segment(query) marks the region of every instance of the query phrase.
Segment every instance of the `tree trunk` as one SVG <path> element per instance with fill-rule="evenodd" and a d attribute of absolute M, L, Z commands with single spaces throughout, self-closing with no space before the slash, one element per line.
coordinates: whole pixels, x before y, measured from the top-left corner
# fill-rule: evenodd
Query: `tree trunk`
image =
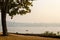
<path fill-rule="evenodd" d="M 2 26 L 3 36 L 7 36 L 8 35 L 6 23 L 6 13 L 4 9 L 5 8 L 2 8 L 1 13 L 1 18 Z"/>

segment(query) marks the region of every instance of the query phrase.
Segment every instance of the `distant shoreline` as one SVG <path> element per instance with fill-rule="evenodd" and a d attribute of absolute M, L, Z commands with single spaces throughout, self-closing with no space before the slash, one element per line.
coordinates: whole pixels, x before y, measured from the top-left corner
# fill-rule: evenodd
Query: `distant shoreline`
<path fill-rule="evenodd" d="M 20 35 L 31 36 L 35 36 L 44 37 L 55 38 L 59 38 L 60 40 L 60 36 L 54 35 L 55 36 L 51 35 L 47 35 L 49 36 L 42 34 L 29 34 L 17 33 L 9 33 L 12 34 Z"/>

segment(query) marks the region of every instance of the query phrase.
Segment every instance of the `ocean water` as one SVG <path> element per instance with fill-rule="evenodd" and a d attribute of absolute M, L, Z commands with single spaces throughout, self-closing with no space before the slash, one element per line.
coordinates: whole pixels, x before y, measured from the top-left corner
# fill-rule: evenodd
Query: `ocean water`
<path fill-rule="evenodd" d="M 33 34 L 37 33 L 38 34 L 43 33 L 47 31 L 57 33 L 55 32 L 60 32 L 60 27 L 8 27 L 8 31 L 10 32 L 14 32 L 23 33 L 35 33 Z"/>
<path fill-rule="evenodd" d="M 59 25 L 53 24 L 55 25 L 47 24 L 41 24 L 43 25 L 37 24 L 28 24 L 30 25 L 26 24 L 28 25 L 25 24 L 21 26 L 19 25 L 18 27 L 18 25 L 14 27 L 13 26 L 11 27 L 6 27 L 8 28 L 8 32 L 12 32 L 17 33 L 15 32 L 22 33 L 29 33 L 38 34 L 43 33 L 47 31 L 56 33 L 59 32 L 60 32 L 60 23 Z M 2 31 L 2 28 L 0 26 L 0 31 Z"/>

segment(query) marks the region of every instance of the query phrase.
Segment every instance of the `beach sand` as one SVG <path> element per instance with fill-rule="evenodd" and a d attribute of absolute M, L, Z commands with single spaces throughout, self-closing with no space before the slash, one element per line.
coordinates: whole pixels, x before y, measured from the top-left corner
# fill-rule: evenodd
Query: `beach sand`
<path fill-rule="evenodd" d="M 21 35 L 11 34 L 8 36 L 0 36 L 0 40 L 60 40 L 60 39 L 56 38 L 50 38 L 44 37 L 32 36 L 27 36 Z"/>

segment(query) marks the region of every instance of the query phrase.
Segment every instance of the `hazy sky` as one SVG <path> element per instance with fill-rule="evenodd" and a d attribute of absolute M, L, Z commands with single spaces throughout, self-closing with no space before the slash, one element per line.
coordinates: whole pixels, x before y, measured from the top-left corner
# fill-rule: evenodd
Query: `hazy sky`
<path fill-rule="evenodd" d="M 22 16 L 21 15 L 17 15 L 11 20 L 9 16 L 7 16 L 7 20 L 9 21 L 18 22 L 23 22 L 24 24 L 24 22 L 28 23 L 26 22 L 31 23 L 60 23 L 60 0 L 37 0 L 33 2 L 33 7 L 31 8 L 32 12 Z"/>

